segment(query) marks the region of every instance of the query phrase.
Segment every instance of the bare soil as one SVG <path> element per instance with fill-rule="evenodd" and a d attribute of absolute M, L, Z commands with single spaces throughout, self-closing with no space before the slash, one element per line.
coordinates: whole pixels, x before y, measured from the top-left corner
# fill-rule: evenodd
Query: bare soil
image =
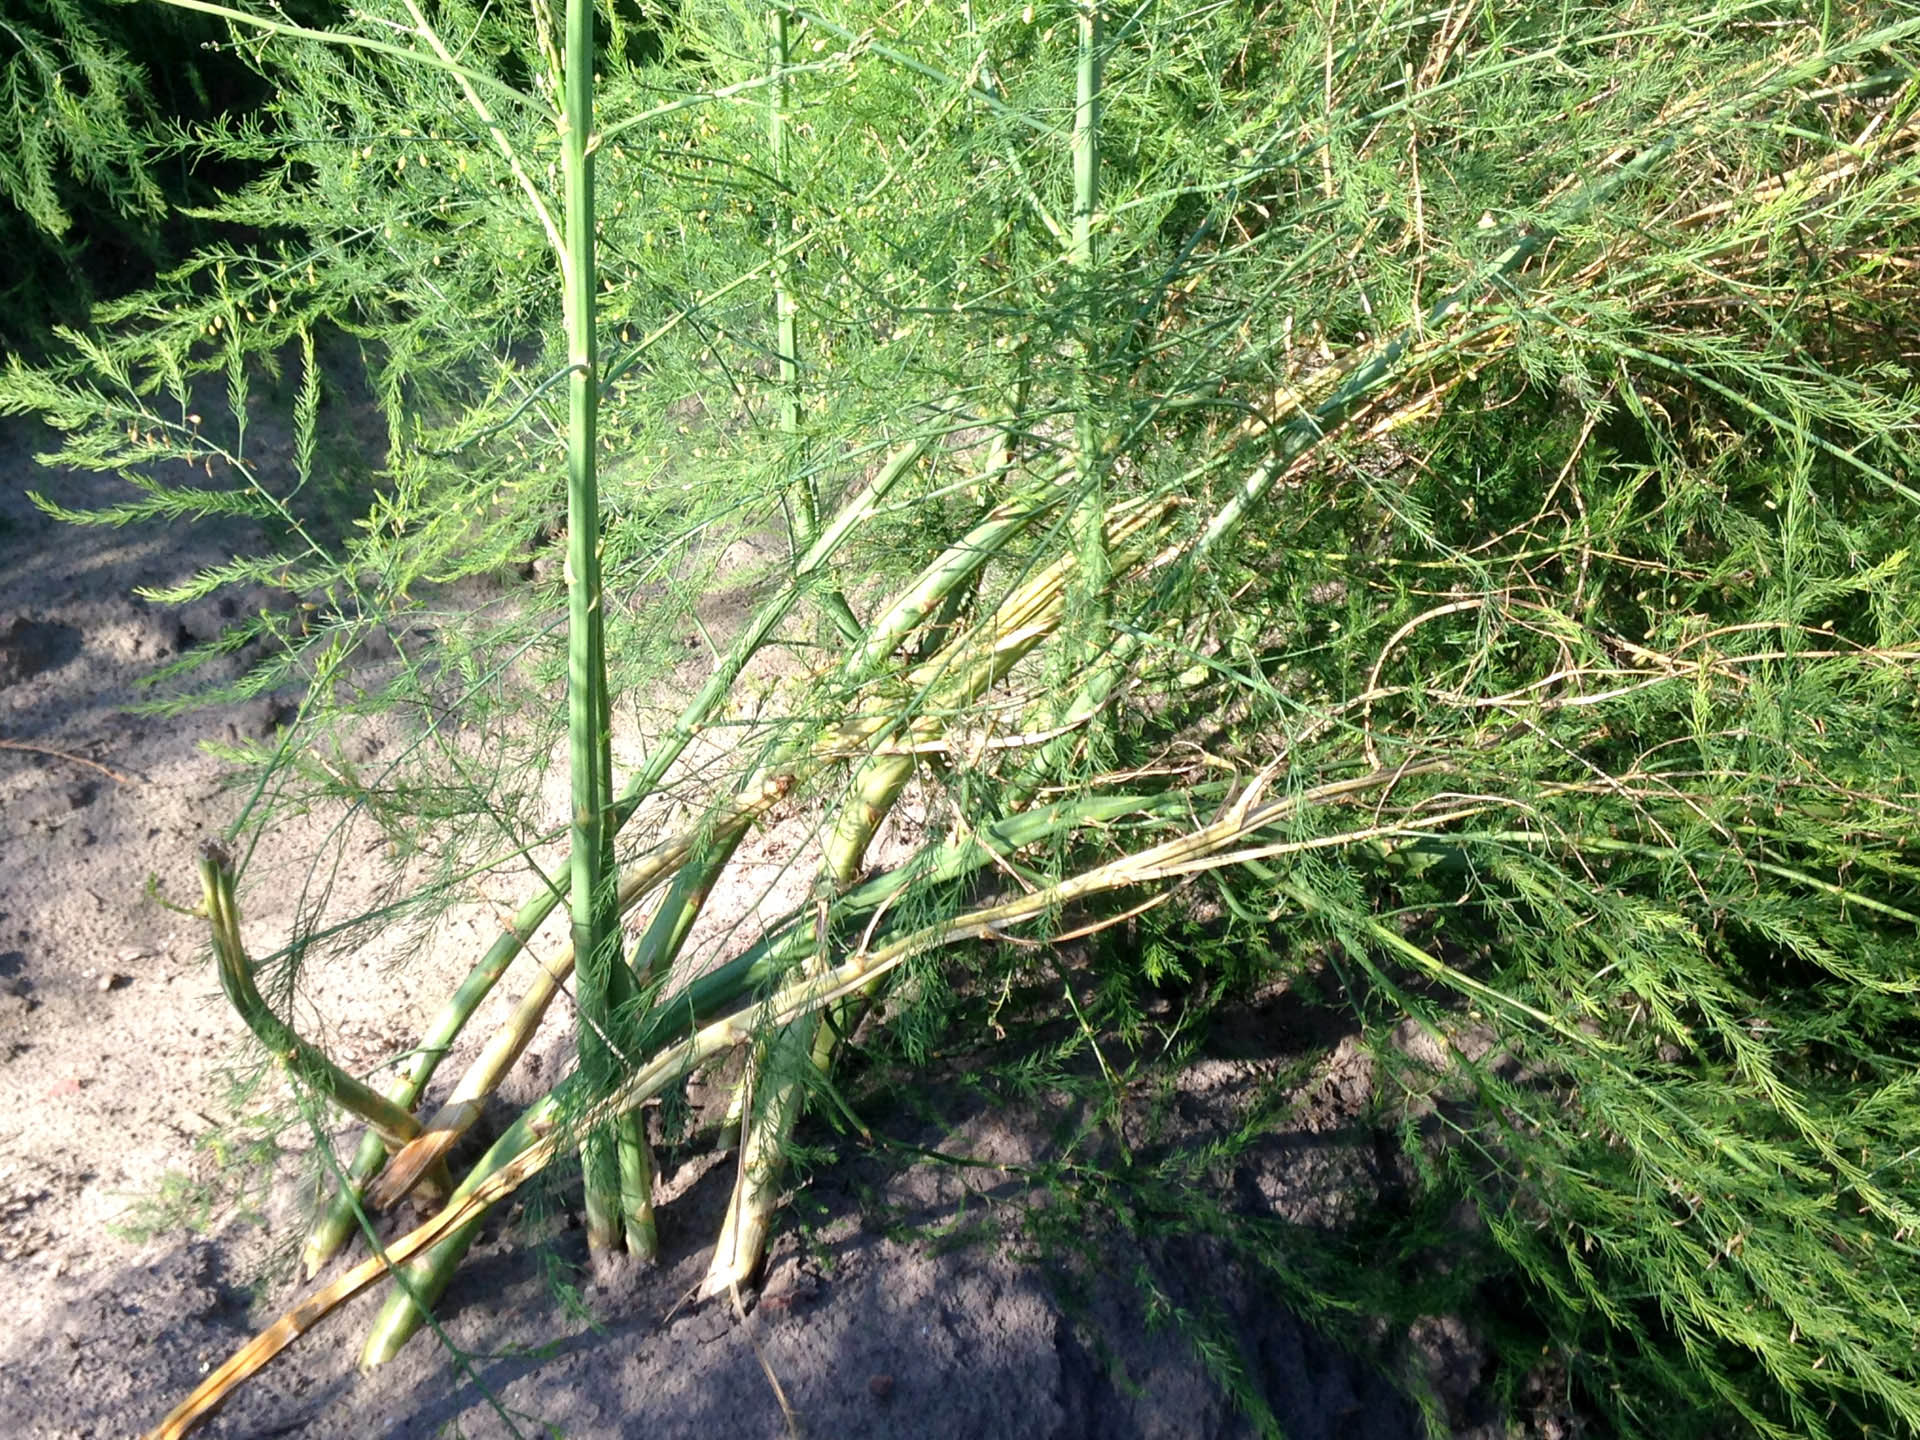
<path fill-rule="evenodd" d="M 1208 1437 L 1253 1433 L 1174 1328 L 1149 1326 L 1135 1271 L 1175 1276 L 1174 1304 L 1214 1304 L 1250 1359 L 1249 1378 L 1294 1440 L 1417 1437 L 1425 1422 L 1387 1371 L 1428 1376 L 1456 1434 L 1502 1434 L 1483 1348 L 1459 1316 L 1432 1316 L 1367 1357 L 1344 1352 L 1207 1251 L 1089 1236 L 1099 1260 L 1070 1283 L 1007 1238 L 1034 1197 L 1013 1169 L 945 1166 L 820 1128 L 814 1138 L 839 1150 L 788 1208 L 761 1291 L 743 1304 L 693 1304 L 733 1169 L 697 1145 L 665 1152 L 661 1267 L 597 1287 L 584 1281 L 584 1246 L 564 1190 L 535 1198 L 489 1226 L 440 1310 L 450 1350 L 425 1333 L 376 1375 L 354 1373 L 356 1340 L 378 1301 L 364 1298 L 278 1359 L 206 1428 L 217 1436 L 784 1436 L 1015 1437 Z M 198 924 L 145 898 L 148 875 L 176 901 L 195 897 L 194 849 L 239 803 L 201 741 L 268 736 L 285 714 L 273 698 L 168 719 L 127 714 L 139 678 L 229 619 L 218 604 L 167 608 L 134 598 L 135 585 L 173 583 L 258 538 L 234 529 L 79 530 L 47 520 L 23 496 L 34 485 L 72 506 L 124 495 L 114 480 L 37 471 L 30 456 L 46 437 L 22 422 L 0 426 L 0 1140 L 0 1266 L 7 1285 L 0 1360 L 0 1431 L 27 1437 L 124 1437 L 144 1430 L 258 1327 L 304 1292 L 283 1261 L 303 1230 L 297 1164 L 259 1182 L 248 1204 L 231 1204 L 229 1076 L 245 1054 L 238 1023 L 221 998 Z M 486 902 L 516 899 L 503 891 L 456 914 L 421 961 L 397 972 L 378 955 L 349 958 L 309 977 L 303 1012 L 348 1064 L 372 1067 L 406 1047 L 495 924 Z M 1280 1137 L 1242 1179 L 1248 1206 L 1302 1222 L 1333 1224 L 1391 1181 L 1356 1118 L 1368 1098 L 1364 1065 L 1349 1053 L 1319 1086 L 1301 1134 Z M 1053 1153 L 1059 1115 L 987 1105 L 965 1088 L 866 1118 L 882 1138 L 1016 1168 Z M 290 819 L 247 876 L 247 931 L 263 952 L 292 928 L 302 857 L 324 822 Z M 1288 1038 L 1267 1035 L 1192 1072 L 1194 1125 L 1210 1123 L 1209 1095 L 1253 1083 L 1287 1061 Z M 511 976 L 469 1031 L 484 1037 L 517 989 Z M 776 829 L 744 858 L 777 872 L 785 843 Z M 365 901 L 376 879 L 339 876 L 335 903 Z M 197 1185 L 211 1198 L 198 1230 L 184 1219 Z M 158 1212 L 169 1221 L 143 1241 L 124 1228 Z M 539 1082 L 523 1077 L 503 1100 L 530 1099 Z M 535 1058 L 564 1064 L 564 1034 Z M 551 1276 L 579 1284 L 575 1307 Z M 461 1071 L 456 1055 L 430 1101 Z M 154 1210 L 165 1176 L 174 1206 Z"/>

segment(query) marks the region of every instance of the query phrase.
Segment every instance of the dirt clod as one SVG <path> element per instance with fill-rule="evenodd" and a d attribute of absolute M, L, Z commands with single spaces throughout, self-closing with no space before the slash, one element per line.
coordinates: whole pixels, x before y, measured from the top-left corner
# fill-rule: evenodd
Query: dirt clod
<path fill-rule="evenodd" d="M 66 665 L 81 653 L 84 637 L 79 627 L 64 623 L 19 616 L 0 629 L 0 686 L 12 685 Z"/>

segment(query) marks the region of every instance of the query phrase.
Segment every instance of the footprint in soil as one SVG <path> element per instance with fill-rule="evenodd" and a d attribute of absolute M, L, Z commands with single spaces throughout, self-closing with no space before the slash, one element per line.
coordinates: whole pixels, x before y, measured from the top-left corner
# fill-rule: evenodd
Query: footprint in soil
<path fill-rule="evenodd" d="M 80 654 L 84 637 L 79 628 L 61 623 L 28 619 L 22 616 L 0 629 L 0 686 L 10 685 L 60 667 L 70 662 Z"/>

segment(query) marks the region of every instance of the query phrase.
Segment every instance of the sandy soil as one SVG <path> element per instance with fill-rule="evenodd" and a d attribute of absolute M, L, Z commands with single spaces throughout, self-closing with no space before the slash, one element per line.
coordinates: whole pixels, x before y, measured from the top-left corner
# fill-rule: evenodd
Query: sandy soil
<path fill-rule="evenodd" d="M 0 1261 L 7 1301 L 0 1351 L 0 1431 L 34 1437 L 127 1436 L 145 1428 L 302 1288 L 275 1262 L 301 1234 L 295 1165 L 262 1182 L 248 1205 L 215 1207 L 198 1233 L 176 1223 L 139 1242 L 108 1229 L 138 1217 L 160 1184 L 217 1180 L 229 1071 L 244 1052 L 194 922 L 142 898 L 150 871 L 169 896 L 192 898 L 194 846 L 227 819 L 235 802 L 201 740 L 270 734 L 280 714 L 271 699 L 171 720 L 127 715 L 139 676 L 222 624 L 219 605 L 168 609 L 133 598 L 134 585 L 176 581 L 251 537 L 189 526 L 141 533 L 70 529 L 43 518 L 22 496 L 35 483 L 72 505 L 115 495 L 114 481 L 36 474 L 30 456 L 45 438 L 23 422 L 0 426 L 0 1153 Z M 811 1436 L 1041 1437 L 1224 1436 L 1251 1433 L 1173 1332 L 1148 1328 L 1130 1275 L 1145 1261 L 1220 1307 L 1256 1365 L 1252 1377 L 1292 1437 L 1409 1437 L 1425 1433 L 1418 1413 L 1373 1362 L 1345 1354 L 1201 1252 L 1144 1254 L 1111 1240 L 1069 1304 L 1055 1275 L 996 1244 L 933 1243 L 916 1231 L 992 1229 L 1032 1199 L 1003 1171 L 902 1162 L 899 1152 L 845 1144 L 789 1211 L 752 1313 L 692 1304 L 732 1171 L 698 1150 L 666 1154 L 660 1269 L 580 1294 L 590 1318 L 564 1306 L 547 1270 L 585 1257 L 564 1193 L 544 1222 L 545 1244 L 495 1220 L 441 1308 L 448 1338 L 472 1358 L 462 1366 L 428 1335 L 371 1378 L 353 1373 L 356 1338 L 376 1302 L 364 1299 L 278 1360 L 206 1429 L 219 1436 L 777 1436 L 788 1432 L 768 1371 Z M 427 959 L 397 976 L 377 956 L 351 957 L 313 977 L 305 1002 L 344 1061 L 370 1067 L 406 1046 L 493 923 L 479 902 L 447 927 Z M 1383 1182 L 1370 1142 L 1341 1128 L 1365 1103 L 1364 1077 L 1323 1076 L 1319 1120 L 1245 1177 L 1249 1205 L 1298 1219 L 1334 1217 Z M 1047 1154 L 1057 1116 L 989 1109 L 959 1090 L 868 1121 L 909 1144 L 1016 1165 Z M 1386 1348 L 1430 1372 L 1457 1433 L 1504 1434 L 1470 1329 L 1438 1316 Z M 290 874 L 311 834 L 296 820 L 248 876 L 247 929 L 263 949 L 292 925 Z M 1288 1058 L 1281 1043 L 1195 1068 L 1193 1095 L 1247 1084 Z M 510 979 L 470 1031 L 484 1036 L 516 987 Z M 777 833 L 759 860 L 777 870 Z"/>

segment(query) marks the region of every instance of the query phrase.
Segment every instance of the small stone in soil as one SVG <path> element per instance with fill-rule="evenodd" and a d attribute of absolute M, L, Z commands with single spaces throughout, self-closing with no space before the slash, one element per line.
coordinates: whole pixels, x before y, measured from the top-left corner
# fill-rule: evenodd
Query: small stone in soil
<path fill-rule="evenodd" d="M 869 1391 L 875 1397 L 883 1400 L 890 1397 L 894 1387 L 893 1377 L 889 1374 L 875 1374 L 870 1377 L 868 1384 Z"/>

